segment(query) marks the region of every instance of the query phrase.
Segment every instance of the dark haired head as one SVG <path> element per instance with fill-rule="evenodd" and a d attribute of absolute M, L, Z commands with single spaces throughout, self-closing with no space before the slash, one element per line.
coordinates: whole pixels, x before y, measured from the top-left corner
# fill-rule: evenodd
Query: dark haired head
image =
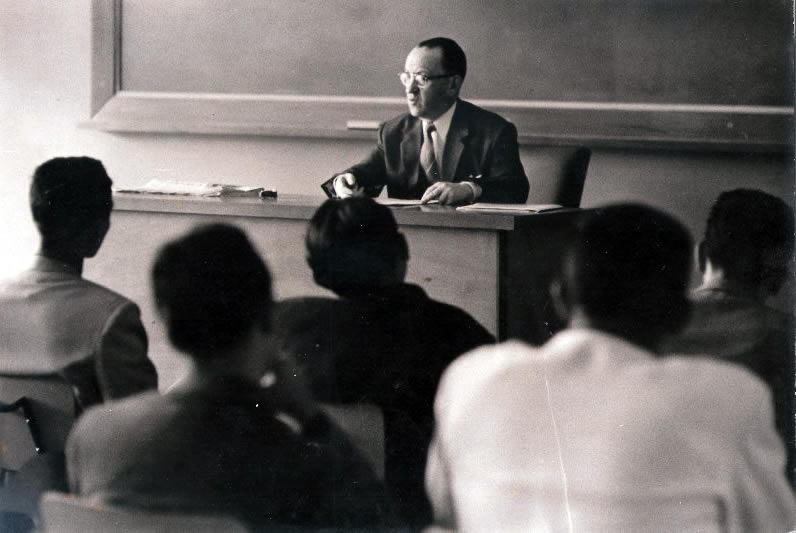
<path fill-rule="evenodd" d="M 408 259 L 408 249 L 405 239 L 399 231 L 390 209 L 377 203 L 369 198 L 349 198 L 342 200 L 327 200 L 316 212 L 311 219 L 306 237 L 307 260 L 312 270 L 316 283 L 340 294 L 358 292 L 373 287 L 403 281 L 402 268 Z"/>
<path fill-rule="evenodd" d="M 152 270 L 152 280 L 156 304 L 166 324 L 169 337 L 174 346 L 198 360 L 211 358 L 239 345 L 256 325 L 268 330 L 272 302 L 270 273 L 244 233 L 236 227 L 220 224 L 199 226 L 186 235 L 167 244 L 159 251 Z"/>
<path fill-rule="evenodd" d="M 454 40 L 444 37 L 436 37 L 424 40 L 417 44 L 417 47 L 432 48 L 440 48 L 442 52 L 442 66 L 447 73 L 460 75 L 463 80 L 466 76 L 467 70 L 467 62 L 465 53 L 459 45 Z"/>
<path fill-rule="evenodd" d="M 636 204 L 618 204 L 600 209 L 583 219 L 576 238 L 570 247 L 565 268 L 566 299 L 570 308 L 579 307 L 592 323 L 607 331 L 646 345 L 657 343 L 664 335 L 674 333 L 683 326 L 689 315 L 689 306 L 686 293 L 690 273 L 691 239 L 687 229 L 671 216 L 650 207 Z"/>
<path fill-rule="evenodd" d="M 50 159 L 38 167 L 32 176 L 29 197 L 33 219 L 45 241 L 67 241 L 73 239 L 98 221 L 108 221 L 112 207 L 111 181 L 101 161 L 88 157 L 68 157 Z"/>
<path fill-rule="evenodd" d="M 712 265 L 721 269 L 728 280 L 750 288 L 758 288 L 763 282 L 770 283 L 775 292 L 785 279 L 792 259 L 794 244 L 794 215 L 792 209 L 780 199 L 759 190 L 737 189 L 721 193 L 710 211 L 700 252 L 700 266 L 704 271 L 706 258 Z"/>

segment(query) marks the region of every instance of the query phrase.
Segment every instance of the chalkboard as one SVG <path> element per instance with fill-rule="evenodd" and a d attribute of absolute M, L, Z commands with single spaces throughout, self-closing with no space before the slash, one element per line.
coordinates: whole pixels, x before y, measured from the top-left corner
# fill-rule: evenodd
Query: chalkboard
<path fill-rule="evenodd" d="M 287 133 L 332 134 L 351 130 L 351 122 L 374 124 L 402 110 L 402 89 L 397 77 L 407 53 L 417 41 L 440 34 L 456 39 L 468 55 L 469 69 L 461 96 L 498 110 L 517 123 L 521 136 L 602 140 L 712 141 L 733 144 L 790 144 L 793 109 L 793 49 L 791 3 L 783 0 L 503 0 L 495 3 L 478 0 L 194 0 L 190 2 L 164 2 L 157 0 L 95 0 L 95 11 L 113 19 L 115 89 L 112 95 L 128 99 L 113 106 L 139 124 L 148 113 L 140 107 L 144 98 L 168 115 L 153 127 L 191 131 L 190 114 L 179 105 L 203 105 L 227 118 L 216 124 L 206 124 L 210 132 L 244 127 Z M 237 104 L 270 110 L 248 112 L 226 112 Z M 314 116 L 291 121 L 275 103 L 291 112 Z M 168 98 L 177 111 L 157 107 Z M 113 126 L 107 113 L 96 120 Z M 95 15 L 95 33 L 105 30 Z"/>

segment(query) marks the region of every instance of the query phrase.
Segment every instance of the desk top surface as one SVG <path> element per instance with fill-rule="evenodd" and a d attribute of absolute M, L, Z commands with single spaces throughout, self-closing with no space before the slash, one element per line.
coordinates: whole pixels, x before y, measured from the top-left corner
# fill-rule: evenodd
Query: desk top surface
<path fill-rule="evenodd" d="M 114 193 L 114 211 L 125 211 L 182 214 L 309 220 L 315 211 L 326 199 L 320 196 L 282 194 L 276 199 L 268 199 L 237 197 L 228 198 L 180 196 L 132 193 Z M 399 225 L 426 226 L 491 230 L 513 230 L 524 223 L 541 217 L 545 219 L 564 213 L 570 213 L 578 210 L 568 209 L 540 214 L 518 213 L 475 213 L 458 211 L 452 207 L 431 205 L 411 207 L 390 207 Z"/>

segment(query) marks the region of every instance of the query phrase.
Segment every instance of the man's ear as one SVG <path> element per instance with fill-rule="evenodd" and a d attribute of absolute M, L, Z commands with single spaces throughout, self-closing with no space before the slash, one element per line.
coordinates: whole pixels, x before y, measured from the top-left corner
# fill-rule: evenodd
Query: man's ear
<path fill-rule="evenodd" d="M 568 322 L 570 317 L 570 307 L 566 284 L 561 278 L 556 278 L 550 283 L 549 292 L 554 310 L 557 316 L 564 322 Z"/>
<path fill-rule="evenodd" d="M 707 260 L 705 246 L 705 241 L 700 241 L 696 246 L 696 255 L 698 267 L 700 272 L 704 273 L 706 269 L 706 264 Z"/>
<path fill-rule="evenodd" d="M 463 79 L 459 74 L 449 77 L 448 93 L 452 96 L 458 96 L 463 83 Z"/>

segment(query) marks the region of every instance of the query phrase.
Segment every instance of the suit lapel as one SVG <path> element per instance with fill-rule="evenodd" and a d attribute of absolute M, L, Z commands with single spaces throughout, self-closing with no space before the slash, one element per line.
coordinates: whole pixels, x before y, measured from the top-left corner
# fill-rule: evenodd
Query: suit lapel
<path fill-rule="evenodd" d="M 410 189 L 416 186 L 419 180 L 419 155 L 422 137 L 421 126 L 421 121 L 418 119 L 414 119 L 407 124 L 407 130 L 401 143 L 401 160 L 404 164 L 404 168 L 408 178 Z"/>
<path fill-rule="evenodd" d="M 466 112 L 463 107 L 461 100 L 458 104 L 453 116 L 446 140 L 443 158 L 443 179 L 446 181 L 453 181 L 456 176 L 456 170 L 465 146 L 466 139 L 469 133 L 468 123 L 466 119 Z"/>

